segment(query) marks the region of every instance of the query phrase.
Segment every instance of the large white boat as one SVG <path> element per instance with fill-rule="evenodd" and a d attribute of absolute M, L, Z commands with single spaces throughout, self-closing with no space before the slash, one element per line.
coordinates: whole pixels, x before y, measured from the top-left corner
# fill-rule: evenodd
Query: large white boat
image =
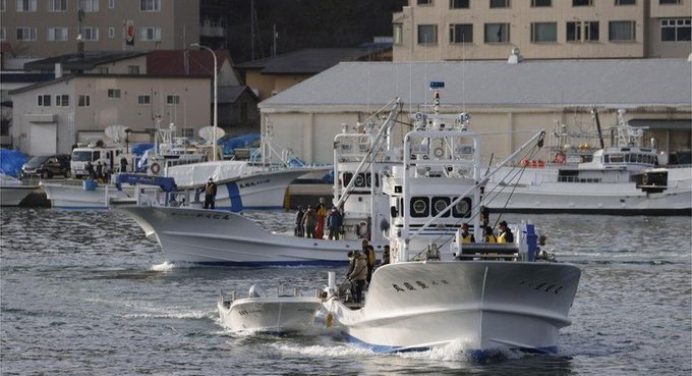
<path fill-rule="evenodd" d="M 385 215 L 389 212 L 387 196 L 382 194 L 381 176 L 392 164 L 394 152 L 386 148 L 387 135 L 400 111 L 401 103 L 396 99 L 381 110 L 388 115 L 383 122 L 368 122 L 355 132 L 345 132 L 335 137 L 335 170 L 334 207 L 343 208 L 343 233 L 340 240 L 331 240 L 323 238 L 304 238 L 282 233 L 271 233 L 241 215 L 226 211 L 201 209 L 188 206 L 130 205 L 118 206 L 117 210 L 123 211 L 135 219 L 149 237 L 158 241 L 167 261 L 192 263 L 253 266 L 270 265 L 315 265 L 347 262 L 347 251 L 361 249 L 363 239 L 369 239 L 379 254 L 384 247 L 383 228 L 387 227 Z"/>
<path fill-rule="evenodd" d="M 0 174 L 0 206 L 17 206 L 31 193 L 39 187 L 36 185 L 23 184 L 20 180 L 8 175 Z"/>
<path fill-rule="evenodd" d="M 248 297 L 242 298 L 236 298 L 234 292 L 229 299 L 221 295 L 217 305 L 222 325 L 237 334 L 279 334 L 308 333 L 316 329 L 314 325 L 317 312 L 322 308 L 322 300 L 317 297 L 301 296 L 297 290 L 290 294 L 280 290 L 275 296 L 264 293 L 257 285 L 252 285 L 249 290 Z"/>
<path fill-rule="evenodd" d="M 422 350 L 457 343 L 474 356 L 508 348 L 542 352 L 553 352 L 557 350 L 559 329 L 570 324 L 568 313 L 576 293 L 581 271 L 573 265 L 537 260 L 536 235 L 531 224 L 524 223 L 514 226 L 515 241 L 502 244 L 486 243 L 481 235 L 481 220 L 481 188 L 494 171 L 482 177 L 480 161 L 480 135 L 467 130 L 465 116 L 438 115 L 436 109 L 433 115 L 416 114 L 416 130 L 406 133 L 403 150 L 403 161 L 383 176 L 384 191 L 389 198 L 391 227 L 388 232 L 391 250 L 391 263 L 374 270 L 363 304 L 356 307 L 344 304 L 335 293 L 336 287 L 331 275 L 329 290 L 332 294 L 325 306 L 354 344 L 376 351 L 393 352 Z M 471 223 L 476 242 L 465 243 L 460 228 L 462 223 Z M 536 135 L 506 160 L 503 164 L 518 156 L 542 135 Z"/>
<path fill-rule="evenodd" d="M 558 163 L 545 164 L 540 161 L 523 161 L 516 167 L 504 167 L 490 179 L 486 188 L 485 204 L 491 211 L 548 213 L 553 212 L 597 214 L 642 215 L 692 215 L 692 168 L 688 166 L 661 166 L 659 160 L 660 156 L 654 146 L 646 147 L 641 146 L 642 131 L 629 126 L 624 119 L 624 111 L 618 111 L 617 145 L 595 151 L 589 162 L 570 164 L 560 155 L 555 156 Z"/>

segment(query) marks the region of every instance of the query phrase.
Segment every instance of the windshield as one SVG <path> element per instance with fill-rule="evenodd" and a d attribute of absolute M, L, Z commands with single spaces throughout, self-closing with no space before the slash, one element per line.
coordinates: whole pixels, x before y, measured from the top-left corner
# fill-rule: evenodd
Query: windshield
<path fill-rule="evenodd" d="M 49 156 L 37 156 L 32 158 L 25 164 L 29 167 L 38 167 L 44 162 L 51 157 Z"/>
<path fill-rule="evenodd" d="M 90 151 L 74 151 L 72 154 L 72 159 L 73 161 L 82 162 L 90 161 L 91 160 L 92 152 Z"/>

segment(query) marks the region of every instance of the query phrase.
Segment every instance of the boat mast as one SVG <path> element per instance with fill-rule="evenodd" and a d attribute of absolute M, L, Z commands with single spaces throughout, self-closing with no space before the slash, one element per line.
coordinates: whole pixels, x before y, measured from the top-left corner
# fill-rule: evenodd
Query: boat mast
<path fill-rule="evenodd" d="M 600 146 L 601 149 L 605 149 L 604 143 L 601 126 L 599 117 L 598 112 L 598 110 L 594 107 L 591 111 L 594 117 L 596 124 L 599 138 Z"/>

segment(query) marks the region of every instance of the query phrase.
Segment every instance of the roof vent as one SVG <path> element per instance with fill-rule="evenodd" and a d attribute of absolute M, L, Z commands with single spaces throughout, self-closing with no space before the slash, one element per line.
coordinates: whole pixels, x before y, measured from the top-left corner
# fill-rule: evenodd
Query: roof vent
<path fill-rule="evenodd" d="M 513 47 L 512 50 L 507 62 L 509 63 L 507 64 L 517 64 L 522 61 L 523 61 L 523 57 L 520 53 L 520 49 L 517 47 Z"/>

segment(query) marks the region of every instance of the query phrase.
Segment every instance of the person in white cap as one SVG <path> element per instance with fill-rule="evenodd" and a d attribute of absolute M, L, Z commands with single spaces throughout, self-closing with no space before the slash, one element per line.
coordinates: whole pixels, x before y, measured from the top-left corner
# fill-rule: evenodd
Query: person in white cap
<path fill-rule="evenodd" d="M 217 187 L 213 180 L 211 176 L 205 186 L 205 199 L 204 208 L 206 209 L 208 208 L 215 209 L 215 198 L 217 191 Z"/>

